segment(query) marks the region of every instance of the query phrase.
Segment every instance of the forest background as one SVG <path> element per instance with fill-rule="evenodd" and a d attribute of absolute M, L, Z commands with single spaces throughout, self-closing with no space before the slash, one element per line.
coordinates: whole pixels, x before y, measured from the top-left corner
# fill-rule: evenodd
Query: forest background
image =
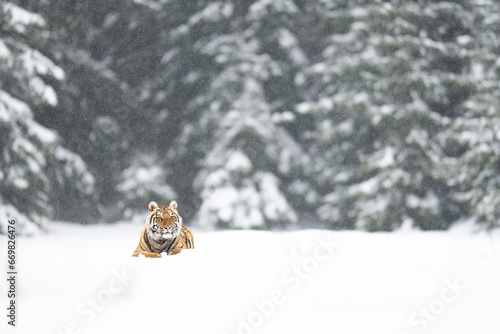
<path fill-rule="evenodd" d="M 322 227 L 330 229 L 361 229 L 371 231 L 392 231 L 406 224 L 423 230 L 447 229 L 456 222 L 470 221 L 487 230 L 500 226 L 500 4 L 493 0 L 460 0 L 456 1 L 274 0 L 193 1 L 164 0 L 8 1 L 0 3 L 0 233 L 5 233 L 8 219 L 17 219 L 19 228 L 42 227 L 50 219 L 86 224 L 119 221 L 140 214 L 144 216 L 150 199 L 166 205 L 175 198 L 186 223 L 209 229 L 244 228 L 269 229 Z"/>

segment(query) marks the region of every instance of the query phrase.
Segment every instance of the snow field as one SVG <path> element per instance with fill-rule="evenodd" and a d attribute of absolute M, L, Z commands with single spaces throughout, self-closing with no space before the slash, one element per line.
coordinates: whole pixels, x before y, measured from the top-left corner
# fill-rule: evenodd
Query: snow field
<path fill-rule="evenodd" d="M 66 224 L 53 224 L 51 234 L 28 238 L 18 237 L 18 327 L 7 326 L 5 316 L 0 326 L 2 333 L 146 333 L 155 331 L 191 333 L 243 334 L 258 333 L 402 333 L 500 333 L 500 294 L 500 234 L 473 234 L 457 228 L 448 232 L 404 232 L 371 234 L 364 232 L 306 230 L 290 232 L 239 231 L 206 232 L 193 230 L 196 249 L 160 259 L 132 258 L 131 254 L 137 245 L 142 222 L 100 226 L 78 226 Z M 6 249 L 6 240 L 3 236 L 0 240 L 0 249 Z M 6 306 L 6 295 L 1 292 L 0 302 Z M 7 283 L 3 279 L 0 288 L 4 292 Z"/>

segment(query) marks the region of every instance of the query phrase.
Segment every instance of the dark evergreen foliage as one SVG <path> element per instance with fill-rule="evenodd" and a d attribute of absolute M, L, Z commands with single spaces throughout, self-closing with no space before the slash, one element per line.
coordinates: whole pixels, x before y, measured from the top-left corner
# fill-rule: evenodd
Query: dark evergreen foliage
<path fill-rule="evenodd" d="M 427 1 L 304 0 L 224 0 L 202 1 L 161 0 L 9 1 L 0 6 L 0 217 L 23 213 L 32 220 L 47 218 L 85 223 L 114 221 L 144 210 L 150 200 L 167 201 L 176 197 L 186 218 L 210 228 L 279 228 L 288 226 L 391 231 L 407 223 L 424 230 L 446 229 L 458 220 L 472 220 L 489 228 L 498 226 L 500 189 L 499 149 L 500 113 L 499 61 L 500 5 L 494 0 Z"/>

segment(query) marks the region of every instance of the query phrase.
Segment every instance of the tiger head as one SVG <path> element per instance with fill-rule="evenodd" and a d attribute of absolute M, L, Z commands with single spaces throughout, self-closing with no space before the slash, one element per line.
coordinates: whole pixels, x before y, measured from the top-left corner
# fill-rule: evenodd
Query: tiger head
<path fill-rule="evenodd" d="M 162 206 L 160 208 L 156 202 L 152 201 L 148 206 L 149 211 L 147 227 L 147 231 L 152 238 L 157 241 L 176 238 L 179 234 L 182 227 L 182 220 L 177 211 L 177 202 L 172 200 L 168 207 Z"/>

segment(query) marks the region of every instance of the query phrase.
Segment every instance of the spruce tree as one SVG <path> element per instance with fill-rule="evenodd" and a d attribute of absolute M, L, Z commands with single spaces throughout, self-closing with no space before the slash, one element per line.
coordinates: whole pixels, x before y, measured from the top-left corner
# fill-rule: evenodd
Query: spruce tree
<path fill-rule="evenodd" d="M 468 81 L 473 85 L 475 94 L 462 106 L 462 114 L 453 121 L 448 131 L 446 146 L 448 155 L 443 170 L 447 175 L 449 182 L 456 190 L 454 197 L 469 210 L 469 218 L 474 221 L 489 229 L 499 226 L 500 212 L 500 66 L 499 60 L 500 56 L 500 26 L 497 20 L 500 16 L 500 4 L 496 1 L 483 1 L 475 5 L 472 12 L 473 16 L 474 32 L 469 35 L 462 36 L 458 42 L 473 56 L 468 65 Z"/>
<path fill-rule="evenodd" d="M 65 80 L 65 72 L 35 47 L 37 39 L 41 38 L 46 22 L 40 15 L 28 11 L 10 2 L 5 2 L 0 5 L 0 81 L 0 210 L 0 233 L 5 233 L 8 219 L 15 219 L 18 223 L 20 233 L 31 233 L 33 224 L 41 226 L 44 218 L 52 214 L 53 204 L 49 201 L 56 188 L 71 188 L 81 197 L 90 196 L 94 181 L 79 157 L 61 146 L 57 133 L 39 124 L 34 118 L 33 110 L 42 106 L 55 107 L 58 103 L 58 97 L 51 83 Z"/>
<path fill-rule="evenodd" d="M 129 1 L 108 1 L 68 1 L 61 3 L 51 1 L 30 3 L 31 8 L 45 17 L 47 21 L 48 38 L 40 47 L 65 71 L 66 79 L 63 83 L 55 82 L 54 87 L 58 93 L 59 103 L 54 108 L 41 107 L 34 110 L 36 119 L 49 128 L 57 129 L 65 146 L 82 158 L 95 180 L 94 197 L 89 201 L 64 197 L 59 199 L 53 198 L 60 204 L 56 207 L 55 218 L 80 221 L 82 216 L 80 212 L 86 212 L 89 221 L 113 221 L 122 218 L 123 208 L 122 196 L 118 188 L 123 176 L 124 171 L 132 162 L 131 156 L 135 156 L 135 147 L 130 143 L 135 143 L 146 130 L 143 126 L 143 115 L 127 81 L 131 72 L 137 73 L 137 79 L 141 78 L 141 70 L 151 64 L 150 60 L 144 56 L 148 52 L 141 52 L 141 59 L 134 62 L 126 60 L 144 46 L 136 43 L 141 38 L 140 33 L 147 25 L 148 20 L 140 21 L 143 7 Z M 138 39 L 132 39 L 135 33 Z"/>
<path fill-rule="evenodd" d="M 280 122 L 290 115 L 282 110 L 276 96 L 270 97 L 270 88 L 287 73 L 286 62 L 281 63 L 279 57 L 290 57 L 290 48 L 299 53 L 292 35 L 278 18 L 294 15 L 298 10 L 293 3 L 288 1 L 267 2 L 261 1 L 238 1 L 227 5 L 216 25 L 225 28 L 199 44 L 200 52 L 207 56 L 219 70 L 212 76 L 208 92 L 196 98 L 191 108 L 203 111 L 198 122 L 198 130 L 184 133 L 187 139 L 196 142 L 201 151 L 207 152 L 195 181 L 195 188 L 201 197 L 200 209 L 197 216 L 199 224 L 206 227 L 241 228 L 269 228 L 296 223 L 297 217 L 280 182 L 300 166 L 301 149 Z M 280 44 L 286 36 L 290 44 Z M 271 18 L 277 19 L 271 24 Z M 278 102 L 275 107 L 272 102 Z"/>
<path fill-rule="evenodd" d="M 451 121 L 460 115 L 461 107 L 474 92 L 474 87 L 468 82 L 466 72 L 472 56 L 470 50 L 459 42 L 473 32 L 472 5 L 469 1 L 450 2 L 436 1 L 409 2 L 405 1 L 383 1 L 369 2 L 361 1 L 333 1 L 324 3 L 325 19 L 334 30 L 328 46 L 322 52 L 323 59 L 308 69 L 304 85 L 309 85 L 309 100 L 296 106 L 299 112 L 314 115 L 317 129 L 313 132 L 316 178 L 319 191 L 323 196 L 323 203 L 318 212 L 320 219 L 333 226 L 353 228 L 358 227 L 370 230 L 392 230 L 407 221 L 423 229 L 445 229 L 464 212 L 451 195 L 453 190 L 440 170 L 445 157 L 443 136 Z"/>

